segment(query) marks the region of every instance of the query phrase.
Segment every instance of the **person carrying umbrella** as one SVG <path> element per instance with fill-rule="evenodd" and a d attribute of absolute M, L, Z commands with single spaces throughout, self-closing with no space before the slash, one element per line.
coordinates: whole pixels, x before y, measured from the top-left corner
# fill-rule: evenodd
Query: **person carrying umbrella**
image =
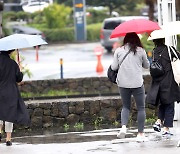
<path fill-rule="evenodd" d="M 10 58 L 10 54 L 15 50 L 10 50 L 6 51 L 0 51 L 0 142 L 2 138 L 2 136 L 1 132 L 2 132 L 3 121 L 5 122 L 6 142 L 7 147 L 12 145 L 11 136 L 13 128 L 13 123 L 19 124 L 23 124 L 28 126 L 30 123 L 30 118 L 28 112 L 20 94 L 17 83 L 22 81 L 23 77 L 23 73 L 20 70 L 18 65 L 15 61 Z"/>
<path fill-rule="evenodd" d="M 145 92 L 143 82 L 142 68 L 144 68 L 148 69 L 150 64 L 147 58 L 147 55 L 145 51 L 142 46 L 141 42 L 138 36 L 135 32 L 131 32 L 133 33 L 127 33 L 124 38 L 122 47 L 117 48 L 114 54 L 114 57 L 113 62 L 111 65 L 112 70 L 118 70 L 116 81 L 119 88 L 120 93 L 123 105 L 121 113 L 121 123 L 122 127 L 120 131 L 118 132 L 117 137 L 120 138 L 124 138 L 126 134 L 127 130 L 126 125 L 127 127 L 130 112 L 131 102 L 131 96 L 133 95 L 135 99 L 138 112 L 137 118 L 138 122 L 138 128 L 137 141 L 141 142 L 146 140 L 144 133 L 145 116 Z"/>
<path fill-rule="evenodd" d="M 153 129 L 158 132 L 161 132 L 161 127 L 163 127 L 162 135 L 167 138 L 173 135 L 170 131 L 169 127 L 173 127 L 174 111 L 174 102 L 180 102 L 180 90 L 178 86 L 178 85 L 174 79 L 173 70 L 172 71 L 171 61 L 169 57 L 168 50 L 168 46 L 165 45 L 165 36 L 163 31 L 154 31 L 148 39 L 149 40 L 153 40 L 155 47 L 153 51 L 153 61 L 155 62 L 159 61 L 158 62 L 162 67 L 164 71 L 164 73 L 160 75 L 157 74 L 157 71 L 151 71 L 151 68 L 150 70 L 152 78 L 152 82 L 151 83 L 150 88 L 147 94 L 146 101 L 147 103 L 158 107 L 158 118 L 154 125 L 153 124 Z M 180 53 L 175 50 L 175 47 L 174 49 L 180 59 Z M 171 57 L 175 57 L 175 56 L 172 51 L 171 53 Z M 157 33 L 154 32 L 159 32 Z"/>

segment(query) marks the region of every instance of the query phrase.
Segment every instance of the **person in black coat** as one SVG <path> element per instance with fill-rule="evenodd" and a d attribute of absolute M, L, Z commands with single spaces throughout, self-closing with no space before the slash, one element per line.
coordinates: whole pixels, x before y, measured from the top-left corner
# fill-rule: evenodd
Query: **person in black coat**
<path fill-rule="evenodd" d="M 165 71 L 163 75 L 159 76 L 156 77 L 151 74 L 152 78 L 152 80 L 150 88 L 147 94 L 146 101 L 148 103 L 155 106 L 158 106 L 158 119 L 153 126 L 154 130 L 160 132 L 161 130 L 162 125 L 163 127 L 163 131 L 162 135 L 172 135 L 169 130 L 170 127 L 173 127 L 174 111 L 174 102 L 180 102 L 180 89 L 177 83 L 175 82 L 170 60 L 168 52 L 168 47 L 164 44 L 165 40 L 164 38 L 159 38 L 161 39 L 154 39 L 153 41 L 155 45 L 155 47 L 153 51 L 153 57 L 154 61 L 158 60 L 160 64 L 161 64 L 164 70 Z M 175 58 L 175 56 L 171 51 L 171 56 Z M 176 51 L 178 55 L 179 59 L 180 58 L 180 54 Z"/>
<path fill-rule="evenodd" d="M 28 125 L 30 124 L 30 120 L 28 112 L 24 103 L 21 97 L 18 87 L 17 82 L 21 82 L 23 78 L 23 74 L 20 70 L 18 65 L 15 61 L 10 58 L 10 54 L 15 50 L 11 50 L 9 51 L 1 51 L 0 54 L 0 141 L 1 139 L 1 134 L 3 123 L 1 122 L 5 121 L 6 141 L 6 145 L 8 146 L 12 145 L 11 139 L 11 135 L 13 127 L 13 123 L 20 124 Z"/>

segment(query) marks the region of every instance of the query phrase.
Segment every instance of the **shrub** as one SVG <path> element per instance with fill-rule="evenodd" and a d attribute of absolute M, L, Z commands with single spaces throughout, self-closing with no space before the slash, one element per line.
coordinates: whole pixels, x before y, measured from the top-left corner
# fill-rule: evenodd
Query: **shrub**
<path fill-rule="evenodd" d="M 55 29 L 46 29 L 42 30 L 44 33 L 46 37 L 47 42 L 51 43 L 62 42 L 71 42 L 75 41 L 75 36 L 74 27 L 70 27 L 72 28 Z M 93 24 L 88 26 L 87 27 L 87 40 L 90 41 L 97 41 L 99 40 L 99 36 L 100 32 L 101 24 Z"/>
<path fill-rule="evenodd" d="M 65 29 L 44 29 L 43 31 L 45 35 L 47 42 L 51 43 L 62 42 L 60 41 L 66 42 L 70 42 L 74 41 L 74 29 L 72 28 L 67 28 Z"/>
<path fill-rule="evenodd" d="M 43 10 L 43 11 L 46 21 L 48 28 L 62 28 L 66 27 L 66 25 L 68 18 L 69 17 L 71 12 L 71 8 L 69 7 L 64 6 L 66 5 L 59 5 L 55 3 L 52 5 L 51 5 Z"/>
<path fill-rule="evenodd" d="M 101 24 L 94 24 L 87 26 L 87 40 L 90 41 L 98 41 L 100 37 L 100 34 Z"/>

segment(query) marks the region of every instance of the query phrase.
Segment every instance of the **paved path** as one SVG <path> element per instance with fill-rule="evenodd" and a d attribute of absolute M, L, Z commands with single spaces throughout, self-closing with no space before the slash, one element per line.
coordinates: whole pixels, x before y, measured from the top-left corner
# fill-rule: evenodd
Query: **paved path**
<path fill-rule="evenodd" d="M 171 131 L 175 134 L 169 139 L 162 138 L 160 133 L 156 133 L 150 128 L 146 128 L 145 130 L 148 141 L 140 143 L 136 142 L 136 135 L 137 129 L 132 129 L 128 130 L 127 138 L 123 139 L 116 139 L 116 135 L 119 129 L 108 129 L 91 131 L 81 132 L 59 133 L 54 134 L 46 133 L 43 135 L 28 136 L 18 137 L 13 138 L 13 144 L 11 147 L 7 147 L 4 142 L 4 139 L 0 145 L 0 154 L 102 154 L 160 154 L 180 154 L 180 147 L 177 147 L 178 140 L 180 140 L 180 123 L 175 122 L 175 127 Z"/>

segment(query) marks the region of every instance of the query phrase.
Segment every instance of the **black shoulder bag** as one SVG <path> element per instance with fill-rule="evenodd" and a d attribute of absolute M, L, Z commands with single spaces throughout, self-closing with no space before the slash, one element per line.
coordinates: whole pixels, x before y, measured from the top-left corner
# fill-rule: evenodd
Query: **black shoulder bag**
<path fill-rule="evenodd" d="M 114 71 L 113 69 L 112 71 L 111 65 L 110 65 L 107 72 L 108 79 L 113 83 L 117 84 L 116 81 L 118 70 L 118 69 Z M 124 60 L 130 52 L 131 51 L 127 52 L 125 56 L 123 58 L 120 64 L 119 63 L 119 68 L 120 66 Z"/>
<path fill-rule="evenodd" d="M 153 78 L 162 76 L 163 74 L 164 76 L 165 71 L 162 65 L 159 61 L 160 60 L 163 53 L 166 47 L 165 47 L 159 56 L 159 57 L 155 62 L 154 57 L 154 49 L 153 52 L 153 58 L 152 62 L 150 66 L 150 73 Z"/>

